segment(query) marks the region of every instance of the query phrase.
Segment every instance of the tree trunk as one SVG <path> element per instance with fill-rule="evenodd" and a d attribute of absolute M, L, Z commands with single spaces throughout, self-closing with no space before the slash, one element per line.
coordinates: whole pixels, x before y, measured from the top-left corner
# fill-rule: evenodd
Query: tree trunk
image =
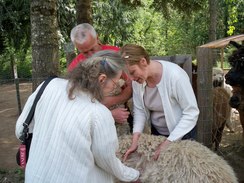
<path fill-rule="evenodd" d="M 209 12 L 210 16 L 209 33 L 209 42 L 215 41 L 216 39 L 216 35 L 217 19 L 217 0 L 209 0 Z M 212 61 L 214 66 L 217 66 L 217 50 L 213 49 L 211 51 L 213 55 L 213 61 Z"/>
<path fill-rule="evenodd" d="M 58 38 L 58 34 L 57 29 L 58 31 L 57 12 L 57 0 L 31 0 L 31 32 L 32 56 L 32 66 L 33 90 L 35 90 L 38 85 L 45 79 L 49 76 L 54 75 L 58 75 L 59 55 Z"/>
<path fill-rule="evenodd" d="M 210 18 L 209 33 L 209 39 L 210 43 L 211 41 L 215 41 L 216 39 L 216 34 L 217 18 L 217 1 L 215 0 L 209 0 L 209 10 Z"/>
<path fill-rule="evenodd" d="M 76 7 L 77 24 L 86 23 L 92 24 L 92 15 L 91 0 L 77 0 Z"/>

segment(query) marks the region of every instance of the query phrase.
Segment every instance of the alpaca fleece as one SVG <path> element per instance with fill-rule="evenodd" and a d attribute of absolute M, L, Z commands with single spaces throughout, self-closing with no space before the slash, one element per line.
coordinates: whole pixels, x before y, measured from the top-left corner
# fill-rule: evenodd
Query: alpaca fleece
<path fill-rule="evenodd" d="M 227 121 L 230 119 L 231 108 L 229 105 L 229 101 L 230 97 L 228 93 L 224 88 L 220 87 L 215 87 L 217 88 L 213 88 L 213 118 L 212 135 L 212 139 L 213 143 L 215 146 L 215 150 L 217 150 L 221 141 L 222 137 L 222 134 Z"/>
<path fill-rule="evenodd" d="M 226 91 L 226 92 L 222 90 L 221 92 L 220 90 L 220 94 L 221 95 L 217 94 L 219 89 L 215 90 L 214 88 L 213 94 L 213 95 L 218 96 L 223 95 L 224 97 L 224 99 L 229 100 L 232 95 L 232 87 L 229 85 L 225 83 L 224 70 L 220 68 L 215 67 L 213 68 L 212 69 L 212 75 L 213 87 L 216 88 L 217 86 L 217 88 L 221 87 L 225 89 Z M 226 122 L 225 123 L 227 127 L 230 131 L 230 132 L 234 132 L 233 127 L 233 122 L 231 120 L 231 111 L 230 109 L 230 114 L 228 114 L 228 118 L 226 118 Z M 216 106 L 216 105 L 218 106 L 219 105 L 214 103 L 217 102 L 218 104 L 221 100 L 218 99 L 219 101 L 215 100 L 212 102 L 214 102 L 213 105 Z M 221 114 L 221 111 L 215 110 L 218 109 L 222 109 L 220 108 L 215 108 L 213 111 Z M 229 97 L 227 97 L 226 93 L 228 93 Z M 219 128 L 221 127 L 219 126 L 218 126 Z M 225 101 L 223 102 L 226 103 Z M 222 122 L 221 123 L 222 125 Z"/>
<path fill-rule="evenodd" d="M 216 154 L 206 147 L 199 143 L 195 141 L 186 140 L 180 141 L 172 142 L 165 151 L 161 152 L 159 159 L 156 161 L 152 160 L 155 151 L 159 144 L 165 140 L 165 137 L 159 136 L 153 136 L 146 134 L 142 134 L 140 138 L 138 148 L 136 152 L 129 156 L 128 160 L 124 163 L 129 166 L 138 169 L 141 173 L 140 178 L 141 182 L 146 183 L 183 183 L 181 182 L 192 183 L 237 183 L 237 179 L 232 168 L 228 164 L 224 159 Z M 132 137 L 131 135 L 124 135 L 119 138 L 119 143 L 120 147 L 119 149 L 118 156 L 121 160 L 123 155 L 130 146 Z M 117 183 L 121 183 L 118 180 Z"/>

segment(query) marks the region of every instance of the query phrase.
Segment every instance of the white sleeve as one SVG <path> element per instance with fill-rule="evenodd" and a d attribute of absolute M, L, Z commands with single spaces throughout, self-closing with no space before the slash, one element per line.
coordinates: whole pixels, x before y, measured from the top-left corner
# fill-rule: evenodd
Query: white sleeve
<path fill-rule="evenodd" d="M 172 141 L 177 140 L 181 138 L 186 134 L 192 130 L 196 125 L 199 113 L 199 111 L 196 99 L 190 82 L 188 77 L 185 73 L 183 74 L 182 74 L 180 78 L 176 79 L 174 87 L 175 91 L 173 92 L 177 101 L 179 104 L 182 110 L 182 115 L 179 122 L 178 123 L 175 128 L 170 134 L 171 135 L 167 138 Z"/>
<path fill-rule="evenodd" d="M 133 133 L 139 132 L 141 133 L 143 132 L 146 121 L 147 120 L 144 107 L 143 100 L 141 98 L 142 92 L 141 94 L 140 88 L 141 86 L 134 81 L 132 82 L 133 90 L 133 123 Z"/>
<path fill-rule="evenodd" d="M 96 109 L 94 121 L 94 126 L 92 132 L 92 152 L 94 156 L 95 161 L 97 165 L 98 166 L 107 172 L 113 175 L 122 181 L 128 182 L 137 180 L 139 176 L 139 172 L 136 170 L 132 168 L 125 166 L 116 156 L 116 152 L 118 149 L 118 140 L 116 130 L 114 123 L 114 120 L 111 113 L 107 108 L 103 107 L 97 107 Z"/>

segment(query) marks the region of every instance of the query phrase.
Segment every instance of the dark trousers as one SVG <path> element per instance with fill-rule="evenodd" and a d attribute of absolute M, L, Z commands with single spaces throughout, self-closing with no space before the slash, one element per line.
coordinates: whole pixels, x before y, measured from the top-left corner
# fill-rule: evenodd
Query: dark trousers
<path fill-rule="evenodd" d="M 127 118 L 127 122 L 129 123 L 130 130 L 131 135 L 133 131 L 133 117 L 130 112 L 128 119 Z"/>
<path fill-rule="evenodd" d="M 130 110 L 129 111 L 130 113 L 127 120 L 128 123 L 130 128 L 130 132 L 132 135 L 133 129 L 133 117 Z M 127 104 L 126 102 L 125 104 L 125 108 L 130 109 Z"/>
<path fill-rule="evenodd" d="M 182 140 L 191 139 L 191 140 L 195 140 L 196 138 L 196 125 L 192 130 L 185 135 L 183 136 Z M 159 136 L 159 135 L 163 136 L 168 137 L 168 135 L 163 135 L 159 133 L 153 125 L 151 125 L 151 134 L 154 135 Z"/>

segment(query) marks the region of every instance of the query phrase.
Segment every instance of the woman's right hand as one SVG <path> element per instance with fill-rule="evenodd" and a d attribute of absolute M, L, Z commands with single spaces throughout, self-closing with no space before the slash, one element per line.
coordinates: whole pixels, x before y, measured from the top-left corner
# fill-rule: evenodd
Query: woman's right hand
<path fill-rule="evenodd" d="M 132 141 L 132 145 L 130 147 L 126 152 L 124 155 L 123 160 L 123 162 L 125 162 L 130 154 L 137 150 L 138 146 L 139 136 L 140 138 L 140 133 L 138 132 L 134 132 L 136 133 L 133 133 Z"/>
<path fill-rule="evenodd" d="M 130 154 L 136 151 L 138 147 L 138 145 L 139 144 L 135 143 L 134 144 L 133 143 L 129 149 L 128 149 L 124 155 L 123 160 L 123 162 L 125 162 Z"/>

